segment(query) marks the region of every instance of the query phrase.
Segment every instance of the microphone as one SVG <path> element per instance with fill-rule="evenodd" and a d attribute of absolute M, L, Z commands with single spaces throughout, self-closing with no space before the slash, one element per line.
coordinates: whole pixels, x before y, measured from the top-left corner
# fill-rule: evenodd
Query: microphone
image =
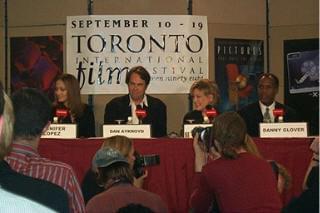
<path fill-rule="evenodd" d="M 69 113 L 67 109 L 56 109 L 55 115 L 57 116 L 55 117 L 62 118 L 66 118 L 67 117 Z"/>
<path fill-rule="evenodd" d="M 277 108 L 279 109 L 274 109 L 273 112 L 273 114 L 275 118 L 275 120 L 278 120 L 278 122 L 283 122 L 284 110 L 281 108 Z"/>
<path fill-rule="evenodd" d="M 205 111 L 206 116 L 208 117 L 211 122 L 213 118 L 217 116 L 217 112 L 213 106 L 211 105 L 207 105 Z"/>
<path fill-rule="evenodd" d="M 138 119 L 139 119 L 139 123 L 141 124 L 142 123 L 142 119 L 144 119 L 147 115 L 147 113 L 145 109 L 140 106 L 142 105 L 137 105 L 136 108 L 135 112 Z"/>
<path fill-rule="evenodd" d="M 57 107 L 55 111 L 55 115 L 58 119 L 58 123 L 71 123 L 71 119 L 69 118 L 70 116 L 69 109 L 64 105 L 60 103 L 57 106 Z"/>

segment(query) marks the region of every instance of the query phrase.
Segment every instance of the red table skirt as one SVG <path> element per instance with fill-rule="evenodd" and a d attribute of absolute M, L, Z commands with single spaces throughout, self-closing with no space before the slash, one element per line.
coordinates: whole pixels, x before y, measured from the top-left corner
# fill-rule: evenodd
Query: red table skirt
<path fill-rule="evenodd" d="M 134 145 L 136 150 L 142 154 L 160 154 L 160 165 L 156 166 L 148 167 L 148 177 L 145 182 L 144 187 L 146 189 L 160 195 L 167 204 L 170 212 L 188 212 L 188 201 L 191 190 L 192 180 L 194 172 L 194 154 L 191 139 L 187 139 L 177 138 L 173 139 L 167 138 L 161 138 L 157 139 L 134 139 Z M 306 171 L 311 158 L 312 154 L 309 148 L 312 139 L 308 138 L 299 139 L 295 138 L 285 139 L 269 139 L 253 138 L 262 154 L 266 159 L 274 160 L 285 166 L 289 171 L 293 178 L 292 188 L 282 196 L 284 204 L 286 203 L 294 196 L 299 195 L 302 189 L 301 187 L 304 177 Z M 83 179 L 84 175 L 91 165 L 91 160 L 97 149 L 101 146 L 103 139 L 42 139 L 39 146 L 39 151 L 41 155 L 50 159 L 65 162 L 73 167 L 80 183 Z"/>

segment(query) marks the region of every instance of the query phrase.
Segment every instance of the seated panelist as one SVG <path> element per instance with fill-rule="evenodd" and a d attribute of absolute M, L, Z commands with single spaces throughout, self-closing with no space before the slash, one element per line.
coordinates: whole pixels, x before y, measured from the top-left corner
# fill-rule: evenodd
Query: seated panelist
<path fill-rule="evenodd" d="M 259 137 L 259 123 L 264 122 L 274 122 L 277 120 L 273 114 L 273 109 L 281 109 L 284 111 L 283 120 L 285 122 L 295 122 L 299 120 L 296 112 L 291 108 L 287 106 L 275 101 L 275 98 L 278 92 L 279 86 L 279 82 L 278 78 L 274 75 L 270 73 L 263 73 L 259 78 L 257 90 L 258 92 L 259 101 L 253 103 L 246 106 L 239 111 L 240 116 L 245 120 L 247 127 L 247 131 L 250 136 L 255 137 Z"/>
<path fill-rule="evenodd" d="M 119 122 L 128 123 L 128 118 L 132 119 L 131 124 L 151 124 L 151 137 L 162 137 L 166 136 L 167 132 L 167 123 L 166 106 L 161 100 L 151 96 L 145 93 L 150 81 L 150 75 L 144 67 L 140 66 L 137 66 L 130 69 L 126 76 L 126 83 L 128 87 L 129 94 L 123 96 L 117 97 L 108 102 L 105 107 L 104 122 L 106 124 L 115 124 Z M 144 116 L 139 118 L 136 113 L 136 108 L 145 110 Z"/>
<path fill-rule="evenodd" d="M 53 103 L 53 120 L 55 123 L 54 117 L 57 117 L 58 123 L 62 123 L 66 124 L 70 123 L 77 124 L 78 137 L 95 137 L 95 119 L 94 114 L 92 110 L 88 105 L 81 102 L 80 88 L 77 79 L 73 75 L 69 74 L 63 74 L 58 76 L 55 82 L 55 99 Z"/>
<path fill-rule="evenodd" d="M 193 83 L 193 84 L 190 89 L 190 94 L 192 98 L 194 110 L 191 111 L 184 115 L 183 122 L 184 124 L 195 123 L 202 123 L 211 122 L 209 121 L 204 121 L 209 117 L 211 117 L 206 114 L 210 110 L 217 110 L 215 109 L 214 109 L 219 101 L 219 91 L 218 87 L 216 83 L 208 79 L 202 79 Z"/>

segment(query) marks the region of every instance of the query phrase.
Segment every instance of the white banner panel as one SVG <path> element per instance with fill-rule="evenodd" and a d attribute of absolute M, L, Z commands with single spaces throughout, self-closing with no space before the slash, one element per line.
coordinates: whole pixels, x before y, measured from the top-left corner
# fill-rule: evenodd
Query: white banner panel
<path fill-rule="evenodd" d="M 129 125 L 125 124 L 121 125 L 122 124 L 118 125 L 103 125 L 103 137 L 109 137 L 119 135 L 125 136 L 129 138 L 151 138 L 151 128 L 150 124 Z"/>
<path fill-rule="evenodd" d="M 283 137 L 287 138 L 298 137 L 307 137 L 308 135 L 307 123 L 305 122 L 294 122 L 290 123 L 260 123 L 260 137 L 263 138 L 274 137 L 279 138 L 283 138 Z"/>
<path fill-rule="evenodd" d="M 155 16 L 151 15 L 114 15 L 110 16 L 67 16 L 67 72 L 74 75 L 78 78 L 80 85 L 82 94 L 124 94 L 128 92 L 125 82 L 125 75 L 132 66 L 143 65 L 149 72 L 151 76 L 151 81 L 147 91 L 149 93 L 157 94 L 180 93 L 188 93 L 191 85 L 197 79 L 208 78 L 208 37 L 207 18 L 203 16 L 175 15 L 159 15 Z"/>

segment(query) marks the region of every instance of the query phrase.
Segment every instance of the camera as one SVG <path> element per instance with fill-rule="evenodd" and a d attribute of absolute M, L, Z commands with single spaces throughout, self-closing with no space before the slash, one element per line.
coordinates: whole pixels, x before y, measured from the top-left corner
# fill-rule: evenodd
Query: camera
<path fill-rule="evenodd" d="M 211 136 L 212 132 L 212 127 L 195 127 L 191 132 L 193 138 L 197 132 L 199 136 L 198 141 L 204 145 L 206 149 L 208 152 L 212 145 L 212 140 Z"/>
<path fill-rule="evenodd" d="M 134 171 L 134 176 L 137 178 L 141 177 L 144 173 L 144 169 L 146 166 L 150 166 L 159 165 L 160 163 L 160 156 L 155 154 L 151 155 L 140 155 L 136 150 L 134 154 L 135 158 L 133 169 Z"/>

